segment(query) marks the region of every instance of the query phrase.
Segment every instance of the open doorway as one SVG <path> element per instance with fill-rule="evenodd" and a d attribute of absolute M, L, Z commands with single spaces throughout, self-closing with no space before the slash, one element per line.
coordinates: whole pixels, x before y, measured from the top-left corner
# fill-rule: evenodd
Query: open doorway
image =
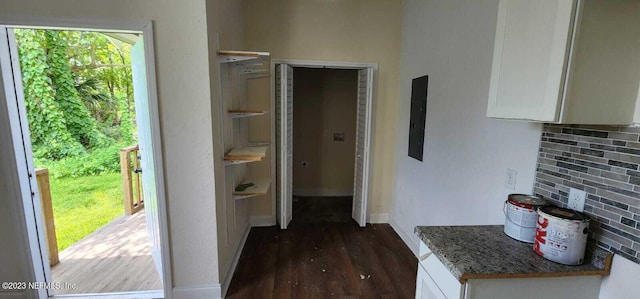
<path fill-rule="evenodd" d="M 275 74 L 273 103 L 276 113 L 274 120 L 277 149 L 275 163 L 277 184 L 274 205 L 280 227 L 285 230 L 294 216 L 294 199 L 299 207 L 310 212 L 316 207 L 317 213 L 329 217 L 338 217 L 348 210 L 352 218 L 362 227 L 366 226 L 370 159 L 371 153 L 374 72 L 377 64 L 328 62 L 272 60 L 272 68 Z M 353 83 L 350 95 L 349 82 Z M 296 129 L 299 137 L 294 140 Z M 326 90 L 328 100 L 323 99 Z M 304 118 L 306 112 L 311 119 Z M 338 212 L 332 216 L 331 210 Z M 330 84 L 317 84 L 323 81 Z M 346 204 L 351 203 L 351 210 Z M 305 138 L 305 130 L 309 131 Z M 302 104 L 296 106 L 299 100 Z M 351 101 L 345 97 L 351 97 Z M 345 179 L 348 175 L 351 179 Z"/>
<path fill-rule="evenodd" d="M 355 158 L 355 141 L 356 140 L 358 71 L 350 69 L 334 69 L 294 67 L 293 91 L 295 91 L 293 103 L 293 205 L 292 209 L 296 223 L 322 222 L 351 222 Z"/>
<path fill-rule="evenodd" d="M 37 281 L 44 283 L 46 287 L 38 290 L 40 297 L 67 294 L 94 294 L 101 293 L 122 294 L 136 290 L 139 298 L 163 296 L 164 262 L 161 246 L 160 219 L 165 219 L 158 207 L 158 182 L 156 174 L 157 161 L 153 159 L 158 150 L 159 139 L 151 133 L 157 129 L 157 110 L 150 96 L 155 85 L 147 75 L 149 67 L 145 58 L 146 52 L 142 32 L 110 33 L 106 35 L 84 31 L 0 27 L 0 59 L 4 87 L 19 167 L 24 167 L 29 176 L 20 177 L 22 194 L 32 194 L 23 198 L 25 209 L 31 251 Z M 71 47 L 89 47 L 89 68 L 107 67 L 97 57 L 99 51 L 110 45 L 128 49 L 119 54 L 128 55 L 117 62 L 112 56 L 111 64 L 128 67 L 129 85 L 131 99 L 118 99 L 116 92 L 109 95 L 101 94 L 94 84 L 90 92 L 94 99 L 111 96 L 121 104 L 129 100 L 136 103 L 111 115 L 117 119 L 99 121 L 95 115 L 105 115 L 107 110 L 93 111 L 81 98 L 79 85 L 86 84 L 89 79 L 96 80 L 79 71 L 87 63 L 78 58 L 88 55 L 67 56 L 72 52 Z M 118 161 L 122 152 L 132 148 L 139 141 L 139 156 L 135 154 L 134 161 L 140 160 L 138 172 L 145 172 L 138 184 L 143 194 L 137 193 L 139 199 L 144 198 L 145 209 L 136 214 L 117 217 L 110 215 L 91 215 L 99 224 L 78 220 L 95 211 L 99 213 L 112 208 L 114 200 L 125 210 L 122 192 L 105 192 L 101 198 L 91 198 L 90 192 L 80 197 L 66 196 L 93 188 L 89 180 L 93 179 L 109 191 L 113 191 L 114 179 L 120 191 L 127 173 L 117 174 L 111 168 L 124 169 Z M 55 213 L 48 217 L 45 210 L 54 211 L 57 204 L 59 219 L 72 218 L 62 225 L 73 225 L 75 214 L 78 225 L 96 226 L 71 238 L 55 234 Z M 130 128 L 109 134 L 115 127 L 99 128 L 107 123 L 122 125 L 126 121 Z M 106 43 L 96 47 L 82 38 L 83 33 Z M 57 242 L 49 242 L 61 236 L 64 246 L 59 253 L 51 247 Z M 41 174 L 53 175 L 54 189 L 49 179 L 42 179 Z M 94 203 L 106 200 L 106 206 L 94 208 Z M 85 170 L 90 163 L 100 164 L 93 169 Z M 58 202 L 53 201 L 47 193 L 54 193 Z M 134 202 L 135 208 L 142 207 L 143 201 Z M 127 114 L 136 115 L 135 119 L 126 120 Z M 106 105 L 108 101 L 103 98 L 97 105 Z M 71 182 L 56 181 L 69 176 Z M 77 180 L 77 176 L 86 175 L 87 180 Z M 123 46 L 122 42 L 131 43 L 130 47 Z M 52 169 L 36 169 L 44 166 Z"/>

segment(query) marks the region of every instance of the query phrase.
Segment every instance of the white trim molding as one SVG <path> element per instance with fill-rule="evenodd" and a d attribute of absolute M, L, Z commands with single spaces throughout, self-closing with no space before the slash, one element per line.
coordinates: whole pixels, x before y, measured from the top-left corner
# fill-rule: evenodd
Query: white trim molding
<path fill-rule="evenodd" d="M 206 285 L 189 287 L 173 287 L 173 299 L 218 299 L 222 298 L 221 286 L 218 284 L 214 284 L 210 285 Z"/>
<path fill-rule="evenodd" d="M 90 297 L 93 299 L 152 299 L 163 298 L 163 293 L 162 289 L 157 291 L 140 291 L 124 292 L 102 293 L 83 294 L 73 295 L 74 294 L 66 295 L 57 295 L 53 298 L 58 299 L 75 299 L 86 298 Z"/>
<path fill-rule="evenodd" d="M 277 64 L 284 64 L 294 67 L 337 69 L 352 69 L 356 70 L 367 69 L 371 69 L 371 80 L 370 84 L 371 90 L 370 108 L 368 113 L 369 117 L 369 125 L 370 127 L 368 135 L 369 141 L 365 149 L 368 153 L 368 157 L 373 157 L 373 141 L 375 133 L 374 128 L 371 124 L 375 123 L 375 115 L 377 92 L 377 79 L 378 65 L 377 63 L 334 61 L 305 60 L 287 59 L 282 59 L 272 58 L 270 62 L 270 86 L 275 86 L 275 69 Z M 277 218 L 277 201 L 275 188 L 272 188 L 271 196 L 272 208 L 272 222 L 276 224 Z M 272 177 L 276 178 L 276 150 L 271 151 Z M 276 99 L 275 88 L 271 88 L 271 111 L 276 111 Z M 275 129 L 276 115 L 277 113 L 271 113 L 271 127 Z M 271 140 L 276 141 L 275 130 L 272 129 Z M 366 174 L 366 181 L 371 181 L 371 175 L 368 170 Z M 372 167 L 372 159 L 368 159 L 367 166 L 370 170 Z M 363 204 L 366 208 L 369 199 L 367 195 Z M 369 185 L 368 183 L 365 192 L 369 193 Z M 331 195 L 334 196 L 343 196 L 341 195 Z"/>
<path fill-rule="evenodd" d="M 414 254 L 414 255 L 418 256 L 419 244 L 420 241 L 418 239 L 414 234 L 406 232 L 400 225 L 400 224 L 396 222 L 394 218 L 392 216 L 390 223 L 391 226 L 405 243 L 411 250 Z"/>
<path fill-rule="evenodd" d="M 380 213 L 376 214 L 369 214 L 368 218 L 368 222 L 374 224 L 384 224 L 389 223 L 391 219 L 391 215 L 388 213 Z"/>
<path fill-rule="evenodd" d="M 267 227 L 276 225 L 276 222 L 274 222 L 274 218 L 270 215 L 263 215 L 259 216 L 250 216 L 250 226 L 253 227 Z"/>
<path fill-rule="evenodd" d="M 353 189 L 329 189 L 325 188 L 309 189 L 305 189 L 299 188 L 301 189 L 293 189 L 293 196 L 300 196 L 304 197 L 306 196 L 329 197 L 334 197 L 353 196 Z"/>
<path fill-rule="evenodd" d="M 221 291 L 221 295 L 226 293 L 232 279 L 242 253 L 243 249 L 252 226 L 251 225 L 247 225 L 245 230 L 240 241 L 237 249 L 233 258 L 231 265 L 228 270 L 222 282 Z"/>

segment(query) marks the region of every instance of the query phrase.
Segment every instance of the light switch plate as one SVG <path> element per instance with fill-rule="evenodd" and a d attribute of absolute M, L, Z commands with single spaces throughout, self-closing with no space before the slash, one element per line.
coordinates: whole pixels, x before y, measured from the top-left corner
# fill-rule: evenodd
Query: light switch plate
<path fill-rule="evenodd" d="M 576 211 L 583 212 L 585 203 L 586 193 L 585 191 L 580 190 L 572 188 L 570 188 L 570 190 L 568 198 L 568 208 L 569 208 Z"/>

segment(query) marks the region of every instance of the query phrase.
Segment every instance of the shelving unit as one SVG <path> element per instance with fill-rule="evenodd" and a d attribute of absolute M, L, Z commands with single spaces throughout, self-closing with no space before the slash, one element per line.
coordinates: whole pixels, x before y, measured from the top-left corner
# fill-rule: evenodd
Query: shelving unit
<path fill-rule="evenodd" d="M 263 161 L 271 145 L 269 141 L 249 142 L 249 127 L 248 118 L 266 115 L 268 111 L 257 109 L 252 109 L 253 105 L 247 94 L 247 80 L 269 76 L 269 53 L 263 52 L 231 51 L 218 51 L 218 59 L 220 64 L 222 93 L 220 111 L 225 112 L 221 125 L 222 138 L 226 153 L 223 158 L 225 166 L 225 191 L 229 200 L 233 200 L 233 212 L 235 224 L 236 204 L 240 204 L 240 200 L 269 194 L 272 178 L 268 177 L 258 178 L 251 175 L 251 168 L 248 164 Z M 248 183 L 255 184 L 241 191 L 235 191 L 236 187 Z"/>

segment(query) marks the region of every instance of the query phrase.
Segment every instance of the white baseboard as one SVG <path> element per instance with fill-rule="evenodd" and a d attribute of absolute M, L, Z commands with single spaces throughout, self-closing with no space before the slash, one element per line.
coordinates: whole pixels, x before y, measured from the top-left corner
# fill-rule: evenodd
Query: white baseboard
<path fill-rule="evenodd" d="M 396 221 L 393 217 L 390 222 L 391 227 L 393 228 L 400 237 L 416 256 L 418 256 L 419 246 L 419 239 L 414 234 L 406 232 Z"/>
<path fill-rule="evenodd" d="M 370 214 L 368 218 L 368 222 L 374 224 L 385 223 L 389 223 L 391 219 L 390 214 L 388 213 L 382 213 L 378 214 Z"/>
<path fill-rule="evenodd" d="M 173 299 L 214 299 L 222 298 L 221 286 L 218 284 L 213 285 L 209 285 L 190 287 L 173 287 Z"/>
<path fill-rule="evenodd" d="M 56 295 L 55 298 L 66 299 L 85 299 L 89 298 L 94 299 L 150 299 L 165 298 L 164 292 L 161 289 L 156 291 L 139 291 L 117 292 L 98 293 L 78 294 Z M 0 298 L 5 298 L 7 297 L 5 293 L 0 293 Z M 23 296 L 19 298 L 25 298 L 23 293 Z"/>
<path fill-rule="evenodd" d="M 276 225 L 275 218 L 271 216 L 251 216 L 250 219 L 250 226 L 253 227 L 265 227 L 272 226 Z"/>
<path fill-rule="evenodd" d="M 341 196 L 353 196 L 353 189 L 325 189 L 322 188 L 318 189 L 293 189 L 293 195 L 298 196 L 316 196 L 320 197 Z"/>
<path fill-rule="evenodd" d="M 221 291 L 221 295 L 226 295 L 229 286 L 243 250 L 248 236 L 252 226 L 248 225 L 245 230 L 240 241 L 232 262 L 222 282 Z"/>

